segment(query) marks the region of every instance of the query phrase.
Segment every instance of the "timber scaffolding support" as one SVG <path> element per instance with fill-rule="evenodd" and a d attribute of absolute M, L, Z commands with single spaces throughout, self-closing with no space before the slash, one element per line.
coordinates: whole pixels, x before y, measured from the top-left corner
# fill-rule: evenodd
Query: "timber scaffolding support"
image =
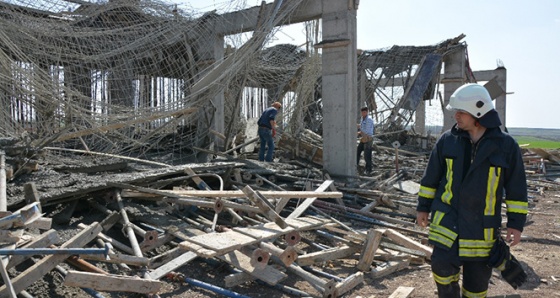
<path fill-rule="evenodd" d="M 393 169 L 390 149 L 378 149 L 376 177 L 329 177 L 318 168 L 294 160 L 274 163 L 247 162 L 242 159 L 216 159 L 208 164 L 191 164 L 169 167 L 152 164 L 149 168 L 137 166 L 146 164 L 131 160 L 125 170 L 91 173 L 86 165 L 112 165 L 114 157 L 105 159 L 80 157 L 79 166 L 67 173 L 68 163 L 76 158 L 72 155 L 46 154 L 49 164 L 26 175 L 34 180 L 33 185 L 8 184 L 8 192 L 21 195 L 10 197 L 9 212 L 1 214 L 0 221 L 2 240 L 12 246 L 2 251 L 14 254 L 4 268 L 9 269 L 25 260 L 29 250 L 52 252 L 60 233 L 88 236 L 79 243 L 70 241 L 60 247 L 79 254 L 79 265 L 93 272 L 66 271 L 65 287 L 85 287 L 98 292 L 165 293 L 163 285 L 201 268 L 201 263 L 221 262 L 235 271 L 221 282 L 209 283 L 223 290 L 248 282 L 256 282 L 251 287 L 267 286 L 292 293 L 306 293 L 312 296 L 336 297 L 359 290 L 367 280 L 380 280 L 395 272 L 405 272 L 410 268 L 424 268 L 431 255 L 431 248 L 423 244 L 428 234 L 414 227 L 415 203 L 419 179 L 428 157 L 426 153 L 401 153 L 398 172 Z M 21 274 L 32 277 L 30 281 L 7 270 L 0 293 L 16 293 L 23 290 L 34 291 L 30 284 L 66 260 L 66 255 L 49 256 Z M 558 153 L 541 150 L 527 151 L 523 155 L 529 171 L 535 170 L 536 179 L 559 163 Z M 349 275 L 338 276 L 322 265 L 349 262 L 355 265 Z M 286 286 L 286 281 L 301 278 L 308 286 L 296 289 Z M 87 255 L 89 251 L 97 252 L 96 245 L 101 245 L 108 258 Z M 71 202 L 82 202 L 67 212 L 59 212 L 63 206 L 72 206 Z M 69 216 L 78 222 L 77 228 L 66 223 Z M 530 187 L 545 185 L 543 181 L 529 181 Z M 560 184 L 546 183 L 547 189 L 560 189 Z M 145 279 L 131 278 L 131 274 L 143 274 Z M 81 179 L 82 171 L 89 174 L 89 179 Z M 61 187 L 52 181 L 63 181 L 67 184 Z M 144 237 L 153 232 L 153 242 Z M 219 274 L 210 266 L 208 274 Z M 115 196 L 115 188 L 121 189 L 120 196 Z M 229 207 L 236 216 L 223 211 Z M 104 264 L 120 264 L 108 269 Z M 204 273 L 196 278 L 204 283 Z M 34 175 L 48 170 L 49 175 Z M 86 202 L 96 208 L 84 208 Z M 43 232 L 39 235 L 33 233 L 37 229 Z M 23 188 L 36 191 L 22 192 Z M 136 237 L 145 240 L 140 244 Z"/>
<path fill-rule="evenodd" d="M 71 11 L 49 11 L 50 7 L 32 8 L 0 2 L 3 14 L 0 18 L 0 98 L 9 108 L 0 112 L 1 133 L 0 150 L 6 151 L 6 211 L 0 202 L 0 238 L 10 247 L 54 249 L 60 235 L 76 234 L 60 247 L 75 249 L 109 245 L 108 259 L 84 254 L 78 262 L 94 274 L 64 270 L 68 287 L 87 286 L 99 291 L 154 294 L 164 290 L 162 285 L 182 276 L 178 272 L 201 271 L 202 263 L 218 262 L 234 271 L 220 288 L 256 281 L 281 290 L 334 298 L 364 285 L 364 279 L 378 279 L 413 266 L 423 266 L 430 258 L 430 248 L 423 245 L 427 233 L 414 228 L 415 202 L 419 178 L 433 138 L 425 135 L 425 101 L 439 99 L 443 107 L 454 88 L 467 81 L 486 81 L 504 124 L 506 68 L 479 72 L 470 70 L 463 34 L 432 46 L 410 47 L 395 46 L 388 50 L 357 51 L 356 16 L 359 1 L 311 0 L 285 0 L 219 15 L 212 11 L 203 15 L 159 5 L 156 1 L 130 1 L 95 3 L 76 1 Z M 241 124 L 243 117 L 255 118 L 270 101 L 281 99 L 284 103 L 275 164 L 255 162 L 254 126 Z M 371 177 L 360 176 L 355 156 L 357 112 L 360 105 L 368 105 L 378 124 L 374 148 L 376 169 Z M 17 254 L 2 269 L 4 285 L 0 293 L 15 296 L 59 264 L 77 261 L 49 255 L 18 276 L 8 270 L 25 259 Z M 311 22 L 315 38 L 309 37 L 305 51 L 291 44 L 264 48 L 279 27 L 299 22 Z M 334 276 L 325 265 L 340 262 L 358 263 L 347 277 Z M 225 36 L 253 31 L 252 36 L 236 48 L 225 46 Z M 291 288 L 282 283 L 293 276 L 292 272 L 310 285 L 302 290 Z M 405 136 L 397 155 L 388 144 Z M 535 174 L 543 176 L 542 168 L 554 169 L 542 159 Z M 260 88 L 259 96 L 250 96 L 247 88 Z M 407 134 L 414 118 L 417 134 Z M 116 263 L 109 277 L 103 269 Z M 318 41 L 319 20 L 323 36 Z M 547 156 L 554 162 L 554 151 Z M 58 34 L 44 34 L 47 29 Z"/>

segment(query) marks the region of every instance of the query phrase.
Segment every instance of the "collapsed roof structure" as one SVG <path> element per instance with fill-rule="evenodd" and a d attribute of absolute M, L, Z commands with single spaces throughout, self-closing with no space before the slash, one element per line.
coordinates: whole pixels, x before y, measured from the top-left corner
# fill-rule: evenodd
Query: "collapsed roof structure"
<path fill-rule="evenodd" d="M 166 156 L 179 162 L 201 156 L 192 147 L 208 148 L 214 141 L 216 131 L 223 138 L 218 140 L 220 148 L 229 148 L 234 136 L 242 130 L 244 120 L 257 116 L 268 103 L 277 99 L 285 101 L 281 123 L 286 131 L 296 137 L 306 128 L 318 133 L 323 131 L 322 67 L 319 38 L 320 30 L 316 21 L 306 22 L 307 36 L 305 49 L 283 43 L 265 47 L 285 20 L 292 18 L 304 1 L 287 1 L 275 11 L 267 13 L 266 6 L 258 7 L 258 30 L 248 34 L 228 35 L 228 46 L 217 44 L 224 37 L 215 37 L 217 29 L 232 34 L 216 25 L 227 26 L 233 13 L 199 12 L 179 9 L 174 5 L 153 1 L 113 1 L 95 3 L 80 1 L 19 1 L 0 1 L 1 22 L 0 41 L 0 96 L 2 103 L 1 129 L 4 136 L 20 137 L 24 133 L 28 134 L 34 147 L 49 146 L 66 142 L 65 146 L 103 152 L 147 157 L 149 153 L 172 150 L 173 156 Z M 358 103 L 370 106 L 381 130 L 397 125 L 399 130 L 415 122 L 414 114 L 421 100 L 437 99 L 441 67 L 446 54 L 458 51 L 463 55 L 466 48 L 462 35 L 431 46 L 395 46 L 389 49 L 361 51 L 357 59 L 359 78 Z M 227 8 L 234 11 L 240 3 L 231 2 Z M 222 49 L 223 60 L 214 53 Z M 242 16 L 250 20 L 249 9 Z M 223 97 L 223 106 L 216 98 Z"/>
<path fill-rule="evenodd" d="M 445 127 L 443 106 L 450 93 L 462 83 L 477 79 L 491 82 L 501 115 L 505 116 L 505 68 L 487 72 L 473 72 L 469 66 L 462 35 L 428 46 L 395 46 L 386 49 L 358 51 L 355 47 L 355 30 L 351 27 L 359 1 L 338 1 L 334 7 L 344 12 L 349 36 L 332 32 L 332 26 L 323 24 L 338 19 L 339 14 L 321 0 L 287 0 L 245 9 L 242 1 L 228 1 L 222 11 L 201 12 L 153 0 L 111 0 L 98 3 L 80 0 L 2 0 L 0 6 L 0 145 L 16 168 L 13 179 L 22 176 L 31 160 L 41 158 L 45 153 L 82 152 L 99 156 L 125 158 L 167 168 L 163 170 L 135 169 L 140 173 L 124 177 L 110 174 L 90 181 L 81 175 L 60 177 L 60 173 L 119 172 L 129 168 L 126 164 L 103 161 L 104 170 L 95 165 L 79 166 L 61 156 L 66 165 L 57 165 L 50 179 L 41 185 L 45 194 L 39 201 L 45 206 L 88 198 L 94 193 L 118 188 L 166 198 L 166 203 L 183 202 L 185 194 L 154 190 L 172 185 L 178 181 L 192 179 L 199 188 L 207 190 L 207 185 L 194 170 L 218 169 L 220 173 L 204 173 L 210 176 L 224 176 L 229 186 L 248 181 L 265 180 L 278 190 L 283 188 L 267 180 L 281 175 L 297 184 L 299 178 L 285 174 L 284 169 L 247 169 L 249 179 L 241 179 L 240 165 L 233 162 L 205 167 L 203 163 L 216 154 L 224 155 L 237 145 L 249 140 L 250 123 L 271 101 L 282 100 L 280 145 L 295 150 L 295 156 L 307 158 L 313 166 L 324 165 L 323 171 L 308 168 L 301 171 L 316 182 L 327 172 L 341 175 L 339 166 L 355 168 L 355 133 L 345 134 L 352 150 L 337 147 L 341 142 L 337 130 L 354 132 L 359 106 L 368 105 L 377 123 L 377 137 L 408 142 L 399 135 L 413 126 L 418 138 L 425 138 L 427 122 Z M 243 196 L 258 207 L 211 199 L 188 201 L 200 207 L 218 207 L 223 202 L 234 220 L 241 219 L 232 209 L 266 213 L 267 230 L 277 229 L 272 224 L 303 230 L 328 225 L 326 219 L 298 218 L 304 211 L 293 213 L 291 221 L 271 216 L 267 199 L 244 188 Z M 384 181 L 364 177 L 357 185 L 362 191 L 340 183 L 348 192 L 366 196 L 380 195 L 379 190 L 363 192 L 366 187 L 385 189 L 406 175 L 398 170 L 395 175 L 380 174 Z M 197 234 L 191 239 L 174 230 L 170 235 L 184 240 L 183 247 L 206 257 L 222 256 L 226 249 L 212 251 L 204 245 L 206 240 L 219 241 L 220 236 Z M 272 42 L 281 26 L 303 21 L 307 40 L 301 45 Z M 31 185 L 13 187 L 10 207 L 20 207 Z M 426 116 L 425 101 L 436 101 L 436 116 Z M 414 199 L 409 197 L 398 203 L 410 214 Z M 335 183 L 328 179 L 316 189 L 323 193 Z M 347 155 L 333 166 L 333 151 Z M 288 200 L 279 199 L 275 212 L 281 213 Z M 403 241 L 414 248 L 426 249 L 421 244 Z M 364 247 L 365 235 L 357 233 L 360 245 Z M 391 205 L 385 194 L 377 202 Z M 253 233 L 240 228 L 230 234 Z M 340 199 L 341 194 L 334 191 L 328 194 Z M 430 257 L 427 250 L 420 253 L 421 258 Z M 403 239 L 393 231 L 388 233 L 394 238 Z M 191 164 L 185 169 L 186 163 L 200 163 L 199 169 Z M 327 283 L 319 286 L 327 294 Z M 368 259 L 362 266 L 369 269 Z M 256 219 L 243 219 L 254 224 Z"/>

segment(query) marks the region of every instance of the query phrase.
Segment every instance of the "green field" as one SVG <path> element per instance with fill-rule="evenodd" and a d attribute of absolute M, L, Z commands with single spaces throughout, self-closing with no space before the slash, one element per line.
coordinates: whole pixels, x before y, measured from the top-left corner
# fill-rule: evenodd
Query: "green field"
<path fill-rule="evenodd" d="M 524 148 L 532 148 L 555 149 L 560 149 L 560 129 L 553 129 L 531 128 L 509 128 L 508 130 L 509 134 L 513 136 L 520 145 L 528 145 Z"/>
<path fill-rule="evenodd" d="M 522 146 L 525 148 L 532 148 L 553 149 L 559 149 L 560 147 L 560 142 L 556 141 L 553 141 L 536 137 L 524 136 L 514 136 L 519 145 L 525 145 L 527 144 L 529 146 Z"/>

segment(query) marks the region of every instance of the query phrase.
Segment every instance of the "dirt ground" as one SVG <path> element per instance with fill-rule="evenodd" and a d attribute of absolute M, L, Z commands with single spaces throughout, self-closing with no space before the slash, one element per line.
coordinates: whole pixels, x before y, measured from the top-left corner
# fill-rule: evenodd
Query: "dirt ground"
<path fill-rule="evenodd" d="M 531 193 L 530 204 L 530 216 L 523 234 L 524 238 L 521 244 L 513 248 L 512 252 L 523 265 L 528 275 L 528 280 L 523 286 L 516 290 L 501 279 L 498 273 L 494 272 L 489 291 L 489 297 L 560 297 L 560 238 L 560 191 L 544 191 L 541 195 L 536 192 Z M 368 273 L 364 274 L 364 282 L 342 297 L 388 297 L 400 286 L 413 287 L 415 292 L 409 297 L 436 297 L 435 288 L 428 263 L 420 266 L 413 266 L 381 278 L 373 279 Z M 231 273 L 231 267 L 220 262 L 196 259 L 176 271 L 184 276 L 219 286 L 224 286 L 224 277 Z M 80 289 L 63 285 L 63 277 L 58 271 L 53 271 L 26 290 L 35 297 L 92 297 Z M 160 297 L 195 297 L 199 298 L 224 297 L 223 295 L 189 285 L 183 281 L 164 279 L 165 285 L 159 294 Z M 254 281 L 229 289 L 244 296 L 231 296 L 235 297 L 264 297 L 268 298 L 301 297 L 301 295 L 289 294 Z M 357 259 L 347 259 L 326 264 L 316 268 L 343 279 L 356 271 Z M 314 297 L 320 297 L 319 293 L 299 277 L 290 276 L 282 283 L 307 293 Z M 144 295 L 125 293 L 100 293 L 105 297 L 147 297 Z M 83 217 L 74 219 L 76 222 L 85 221 Z"/>

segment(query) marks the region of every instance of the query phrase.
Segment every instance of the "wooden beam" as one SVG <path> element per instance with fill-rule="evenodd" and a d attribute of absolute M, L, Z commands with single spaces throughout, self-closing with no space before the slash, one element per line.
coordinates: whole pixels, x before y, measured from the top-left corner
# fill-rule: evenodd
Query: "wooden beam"
<path fill-rule="evenodd" d="M 379 231 L 374 229 L 369 229 L 367 235 L 365 244 L 357 266 L 358 269 L 365 272 L 369 271 L 375 255 L 375 253 L 380 244 L 383 233 Z"/>
<path fill-rule="evenodd" d="M 301 266 L 307 266 L 331 260 L 339 259 L 348 257 L 360 251 L 362 247 L 358 246 L 350 246 L 344 245 L 342 246 L 328 249 L 321 251 L 314 252 L 298 256 L 297 263 Z"/>
<path fill-rule="evenodd" d="M 408 267 L 410 263 L 409 259 L 401 261 L 393 261 L 387 262 L 372 269 L 370 273 L 371 278 L 375 279 L 383 277 Z"/>
<path fill-rule="evenodd" d="M 422 244 L 409 238 L 402 234 L 392 229 L 386 229 L 384 234 L 390 239 L 396 243 L 401 245 L 410 249 L 417 250 L 425 253 L 427 259 L 431 259 L 432 249 L 431 247 Z"/>
<path fill-rule="evenodd" d="M 48 247 L 55 244 L 60 242 L 60 238 L 55 230 L 52 229 L 38 236 L 33 240 L 29 243 L 21 248 L 41 248 Z M 23 262 L 32 256 L 18 255 L 14 255 L 10 257 L 10 262 L 8 263 L 7 270 Z"/>
<path fill-rule="evenodd" d="M 248 184 L 242 190 L 245 194 L 263 213 L 268 219 L 276 223 L 280 227 L 284 229 L 288 227 L 288 226 L 282 217 L 277 213 L 274 210 L 268 201 L 259 191 L 255 192 Z"/>
<path fill-rule="evenodd" d="M 164 276 L 168 273 L 178 268 L 195 259 L 198 256 L 194 253 L 189 251 L 182 254 L 178 257 L 168 262 L 154 270 L 148 273 L 148 274 L 151 279 L 157 280 Z"/>
<path fill-rule="evenodd" d="M 315 195 L 315 197 L 310 198 L 306 200 L 295 209 L 287 218 L 290 219 L 296 218 L 298 217 L 306 211 L 309 206 L 311 206 L 316 199 L 319 198 L 319 193 L 323 193 L 325 190 L 329 188 L 334 181 L 332 180 L 326 180 L 314 191 Z"/>
<path fill-rule="evenodd" d="M 271 285 L 275 285 L 279 282 L 287 277 L 286 274 L 276 269 L 271 266 L 267 266 L 262 269 L 258 269 L 254 267 L 251 263 L 251 257 L 244 254 L 239 251 L 233 251 L 218 257 L 218 258 L 251 275 Z"/>
<path fill-rule="evenodd" d="M 140 279 L 136 277 L 117 275 L 107 275 L 69 270 L 64 280 L 64 285 L 85 288 L 89 288 L 100 291 L 119 292 L 128 292 L 148 294 L 156 294 L 164 283 L 158 281 L 145 279 Z"/>
<path fill-rule="evenodd" d="M 357 272 L 349 276 L 342 281 L 337 283 L 335 287 L 336 289 L 336 294 L 337 296 L 341 296 L 345 294 L 347 292 L 351 290 L 362 283 L 363 283 L 364 279 L 363 272 Z"/>
<path fill-rule="evenodd" d="M 50 271 L 67 258 L 67 255 L 50 255 L 45 257 L 21 273 L 11 281 L 17 294 L 22 291 L 30 285 Z M 102 229 L 102 227 L 96 222 L 95 222 L 74 236 L 60 247 L 63 248 L 77 248 L 82 247 L 89 242 L 93 240 Z M 4 297 L 7 296 L 8 290 L 4 284 L 0 289 L 0 297 Z"/>
<path fill-rule="evenodd" d="M 289 199 L 294 198 L 307 199 L 322 198 L 320 199 L 335 198 L 342 198 L 343 193 L 338 191 L 328 192 L 320 191 L 323 187 L 321 187 L 314 191 L 258 191 L 264 196 L 271 198 L 285 198 Z M 160 190 L 160 192 L 184 196 L 199 197 L 210 197 L 233 198 L 245 197 L 245 193 L 241 190 L 223 190 L 225 191 L 213 190 L 204 191 L 196 190 Z M 332 180 L 328 180 L 324 183 L 332 183 Z M 324 188 L 327 190 L 328 186 Z"/>
<path fill-rule="evenodd" d="M 414 287 L 408 287 L 400 286 L 388 297 L 391 298 L 402 298 L 413 297 L 410 295 L 412 295 L 415 289 Z"/>

